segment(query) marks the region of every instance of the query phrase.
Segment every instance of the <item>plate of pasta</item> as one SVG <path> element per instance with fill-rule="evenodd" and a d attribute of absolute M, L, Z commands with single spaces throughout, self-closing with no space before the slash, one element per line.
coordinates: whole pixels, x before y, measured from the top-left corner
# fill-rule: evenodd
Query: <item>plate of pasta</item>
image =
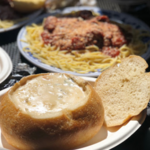
<path fill-rule="evenodd" d="M 13 11 L 14 10 L 9 7 L 11 6 L 7 6 L 8 5 L 4 6 L 0 6 L 0 33 L 12 30 L 20 27 L 27 23 L 31 20 L 33 19 L 40 14 L 43 10 L 44 9 L 37 10 L 31 13 L 25 14 L 17 13 Z M 7 19 L 8 18 L 10 19 Z"/>
<path fill-rule="evenodd" d="M 150 28 L 146 24 L 139 20 L 129 15 L 121 13 L 111 11 L 107 10 L 102 10 L 96 7 L 70 7 L 64 9 L 61 14 L 57 13 L 51 13 L 44 14 L 40 16 L 36 19 L 32 21 L 21 29 L 18 35 L 17 42 L 20 51 L 23 56 L 29 61 L 35 65 L 47 71 L 58 72 L 62 72 L 69 73 L 80 76 L 86 76 L 97 77 L 104 70 L 108 68 L 114 64 L 120 62 L 122 58 L 128 57 L 130 55 L 139 55 L 147 60 L 150 55 L 150 48 L 149 44 L 150 38 Z"/>

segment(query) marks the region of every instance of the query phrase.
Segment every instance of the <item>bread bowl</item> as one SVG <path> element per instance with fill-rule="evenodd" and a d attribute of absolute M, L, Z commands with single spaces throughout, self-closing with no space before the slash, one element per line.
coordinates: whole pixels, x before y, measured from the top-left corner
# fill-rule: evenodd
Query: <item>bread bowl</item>
<path fill-rule="evenodd" d="M 39 9 L 44 7 L 45 3 L 45 0 L 12 0 L 10 3 L 13 8 L 17 11 L 23 13 L 28 13 Z"/>
<path fill-rule="evenodd" d="M 45 74 L 33 75 L 26 77 L 22 79 L 11 88 L 4 96 L 1 102 L 0 107 L 0 124 L 3 135 L 8 143 L 16 148 L 22 150 L 53 149 L 71 149 L 87 141 L 93 137 L 100 129 L 103 123 L 104 117 L 104 111 L 102 103 L 98 95 L 93 89 L 89 83 L 78 77 L 71 75 L 56 73 L 51 73 L 49 74 Z M 62 93 L 64 92 L 64 99 L 62 99 Z M 70 93 L 68 97 L 65 94 Z M 49 90 L 54 88 L 56 90 Z M 57 93 L 51 95 L 50 91 L 51 93 Z M 62 88 L 57 88 L 57 86 Z M 49 92 L 49 96 L 47 93 Z"/>

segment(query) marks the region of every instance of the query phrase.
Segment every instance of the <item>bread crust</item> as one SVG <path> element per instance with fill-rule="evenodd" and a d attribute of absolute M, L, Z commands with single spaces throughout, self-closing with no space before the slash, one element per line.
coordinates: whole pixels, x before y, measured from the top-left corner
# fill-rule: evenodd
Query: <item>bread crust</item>
<path fill-rule="evenodd" d="M 105 71 L 99 76 L 95 82 L 94 88 L 100 97 L 104 106 L 105 113 L 104 118 L 104 124 L 108 127 L 118 126 L 123 124 L 134 116 L 138 115 L 140 112 L 146 108 L 150 98 L 150 73 L 145 73 L 145 69 L 149 66 L 143 58 L 139 56 L 132 55 L 128 57 L 123 59 L 122 60 L 120 64 L 120 65 L 115 64 L 110 68 Z M 145 99 L 142 99 L 142 103 L 140 103 L 138 99 L 136 101 L 135 98 L 137 94 L 141 95 L 145 92 L 142 91 L 148 91 L 145 95 Z M 136 91 L 138 92 L 134 94 L 136 95 L 132 95 L 131 91 L 128 91 L 133 84 L 133 88 L 134 87 L 132 91 Z M 135 63 L 133 67 L 127 66 L 130 65 L 129 62 L 133 62 Z M 143 90 L 137 88 L 140 86 L 146 89 Z M 124 88 L 125 84 L 128 85 L 124 91 Z M 146 82 L 144 83 L 146 84 L 142 84 L 142 81 Z M 126 103 L 129 102 L 127 101 L 132 102 L 128 104 Z M 136 67 L 136 62 L 138 62 L 137 66 Z M 125 95 L 128 98 L 124 98 Z M 135 104 L 135 107 L 133 107 L 133 104 Z M 121 108 L 125 108 L 127 110 L 125 110 Z M 134 98 L 134 103 L 132 98 Z M 136 85 L 140 85 L 137 87 L 136 86 Z M 127 104 L 127 106 L 128 107 L 124 106 Z"/>
<path fill-rule="evenodd" d="M 44 75 L 45 74 L 34 75 L 23 78 L 20 82 L 16 83 L 4 96 L 1 102 L 0 109 L 0 122 L 2 133 L 6 139 L 9 144 L 19 149 L 24 150 L 40 150 L 51 149 L 55 150 L 64 149 L 71 149 L 77 146 L 82 144 L 92 138 L 100 129 L 103 123 L 104 117 L 104 111 L 103 106 L 101 100 L 97 94 L 89 84 L 83 80 L 76 81 L 79 79 L 71 75 L 67 75 L 72 77 L 75 82 L 78 82 L 79 86 L 84 86 L 85 90 L 89 90 L 90 94 L 87 102 L 82 106 L 74 110 L 69 111 L 69 110 L 65 111 L 62 115 L 54 118 L 39 119 L 33 118 L 27 114 L 22 113 L 22 111 L 16 108 L 14 104 L 10 99 L 10 95 L 21 85 L 25 84 L 27 80 L 30 80 L 40 75 Z"/>
<path fill-rule="evenodd" d="M 28 13 L 39 9 L 44 7 L 45 3 L 45 0 L 12 0 L 11 4 L 12 3 L 13 10 L 14 9 L 19 12 L 24 13 Z"/>

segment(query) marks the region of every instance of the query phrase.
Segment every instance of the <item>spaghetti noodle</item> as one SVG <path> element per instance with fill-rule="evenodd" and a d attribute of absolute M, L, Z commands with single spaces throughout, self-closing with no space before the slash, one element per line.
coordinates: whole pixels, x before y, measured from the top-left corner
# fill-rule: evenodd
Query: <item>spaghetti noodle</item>
<path fill-rule="evenodd" d="M 15 21 L 7 20 L 0 20 L 0 28 L 6 29 L 14 25 L 15 23 Z"/>

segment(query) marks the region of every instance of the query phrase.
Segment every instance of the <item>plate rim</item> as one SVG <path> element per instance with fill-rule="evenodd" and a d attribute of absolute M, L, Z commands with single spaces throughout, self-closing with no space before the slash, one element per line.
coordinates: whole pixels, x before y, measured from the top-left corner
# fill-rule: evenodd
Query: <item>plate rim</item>
<path fill-rule="evenodd" d="M 10 74 L 12 72 L 13 66 L 12 62 L 9 56 L 6 51 L 2 48 L 0 47 L 1 56 L 0 57 L 0 62 L 1 62 L 3 66 L 3 68 L 5 64 L 5 68 L 2 70 L 1 69 L 0 76 L 0 83 L 1 83 L 7 79 L 7 78 Z M 1 57 L 2 55 L 2 59 Z"/>
<path fill-rule="evenodd" d="M 134 16 L 131 14 L 130 14 L 123 12 L 119 12 L 112 10 L 101 9 L 100 7 L 96 7 L 95 5 L 95 7 L 89 6 L 80 6 L 78 7 L 68 7 L 63 9 L 62 12 L 62 13 L 66 13 L 67 11 L 67 9 L 77 10 L 76 9 L 80 10 L 81 8 L 81 10 L 84 9 L 90 10 L 95 9 L 97 11 L 102 11 L 100 12 L 104 11 L 114 13 L 120 14 L 133 19 L 139 22 L 141 23 L 139 24 L 142 24 L 144 26 L 150 31 L 150 27 L 144 22 L 138 18 Z"/>

